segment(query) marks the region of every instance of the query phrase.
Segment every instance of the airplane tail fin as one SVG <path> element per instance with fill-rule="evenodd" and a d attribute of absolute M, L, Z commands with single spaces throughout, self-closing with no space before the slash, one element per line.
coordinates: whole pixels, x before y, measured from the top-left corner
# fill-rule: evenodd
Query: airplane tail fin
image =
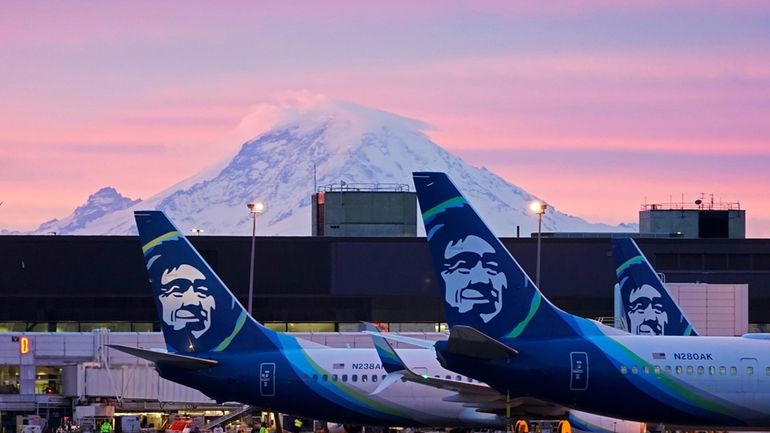
<path fill-rule="evenodd" d="M 135 218 L 147 270 L 166 343 L 170 352 L 191 353 L 249 350 L 271 347 L 269 334 L 274 333 L 257 322 L 251 317 L 236 298 L 185 237 L 161 211 L 135 211 Z"/>
<path fill-rule="evenodd" d="M 633 334 L 666 335 L 698 335 L 686 316 L 632 238 L 613 238 L 613 257 L 615 262 L 619 293 L 621 328 Z"/>
<path fill-rule="evenodd" d="M 546 299 L 528 276 L 459 191 L 445 173 L 415 172 L 413 177 L 436 273 L 442 290 L 447 321 L 452 328 L 457 325 L 470 326 L 494 339 L 574 335 L 568 322 L 572 316 L 558 309 Z"/>

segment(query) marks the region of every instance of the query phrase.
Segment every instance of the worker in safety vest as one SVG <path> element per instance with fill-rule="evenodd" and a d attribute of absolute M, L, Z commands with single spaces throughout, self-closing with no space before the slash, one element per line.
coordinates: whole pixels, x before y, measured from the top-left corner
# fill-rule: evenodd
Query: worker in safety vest
<path fill-rule="evenodd" d="M 109 420 L 104 420 L 100 427 L 100 433 L 111 433 L 112 431 L 112 425 L 107 421 Z"/>

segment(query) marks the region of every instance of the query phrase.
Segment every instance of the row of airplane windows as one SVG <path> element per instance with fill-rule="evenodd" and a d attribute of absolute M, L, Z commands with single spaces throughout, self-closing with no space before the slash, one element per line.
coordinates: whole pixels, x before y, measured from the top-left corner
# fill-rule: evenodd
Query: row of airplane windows
<path fill-rule="evenodd" d="M 693 375 L 697 370 L 697 375 L 705 375 L 707 370 L 709 375 L 717 375 L 717 366 L 708 366 L 708 371 L 704 365 L 695 367 L 691 365 L 685 367 L 680 365 L 674 367 L 667 365 L 661 370 L 661 366 L 654 366 L 652 372 L 656 375 L 660 375 L 662 370 L 669 374 L 673 372 L 677 375 L 682 375 L 686 371 L 686 375 Z M 728 367 L 724 366 L 718 366 L 718 375 L 728 375 Z M 745 371 L 745 376 L 754 376 L 754 367 L 750 366 L 746 366 Z M 734 376 L 738 374 L 738 368 L 732 365 L 729 369 L 729 375 Z M 633 365 L 630 369 L 631 374 L 635 375 L 639 373 L 639 366 Z M 628 374 L 629 368 L 624 365 L 620 365 L 620 371 L 623 375 Z M 642 367 L 642 374 L 650 374 L 650 367 L 646 365 Z M 766 375 L 770 377 L 770 367 L 766 367 Z"/>
<path fill-rule="evenodd" d="M 358 382 L 360 377 L 360 382 L 368 382 L 371 377 L 371 382 L 377 382 L 381 376 L 382 381 L 388 376 L 386 375 L 378 375 L 374 374 L 370 375 L 364 374 L 360 375 L 354 374 L 350 375 L 346 374 L 339 375 L 335 374 L 330 375 L 326 374 L 321 375 L 315 374 L 309 377 L 305 374 L 302 379 L 305 381 L 311 380 L 316 382 L 320 380 L 324 382 L 330 381 L 335 382 L 339 381 L 346 382 Z M 462 381 L 463 377 L 459 375 L 453 377 L 450 375 L 446 375 L 445 379 L 451 380 Z M 468 377 L 467 380 L 470 383 L 474 382 L 473 378 Z M 440 375 L 435 375 L 436 378 L 441 378 Z"/>

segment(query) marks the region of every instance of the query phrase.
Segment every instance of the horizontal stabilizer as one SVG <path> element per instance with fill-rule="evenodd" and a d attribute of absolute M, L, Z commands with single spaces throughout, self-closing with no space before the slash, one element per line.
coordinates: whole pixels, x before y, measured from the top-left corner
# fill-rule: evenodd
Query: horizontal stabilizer
<path fill-rule="evenodd" d="M 446 352 L 464 356 L 489 360 L 513 358 L 518 355 L 518 351 L 469 326 L 458 325 L 451 328 L 450 335 L 446 347 Z"/>
<path fill-rule="evenodd" d="M 217 365 L 219 361 L 171 353 L 161 352 L 121 345 L 109 344 L 108 347 L 124 352 L 129 354 L 158 364 L 159 363 L 176 367 L 194 370 L 209 368 Z"/>

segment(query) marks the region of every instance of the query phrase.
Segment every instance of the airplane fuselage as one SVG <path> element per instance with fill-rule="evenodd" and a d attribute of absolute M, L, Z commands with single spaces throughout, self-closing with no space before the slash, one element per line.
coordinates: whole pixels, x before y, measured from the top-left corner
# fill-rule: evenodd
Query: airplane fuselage
<path fill-rule="evenodd" d="M 520 352 L 513 359 L 481 363 L 476 359 L 445 353 L 437 346 L 448 368 L 486 382 L 500 391 L 537 397 L 572 408 L 618 418 L 670 425 L 742 427 L 770 427 L 770 341 L 730 337 L 654 337 L 630 335 L 596 335 L 548 339 L 519 339 L 505 342 Z"/>
<path fill-rule="evenodd" d="M 337 422 L 395 426 L 453 426 L 504 427 L 505 419 L 492 414 L 477 412 L 472 408 L 442 400 L 454 392 L 396 380 L 376 394 L 371 395 L 387 377 L 375 349 L 298 348 L 294 349 L 252 352 L 211 354 L 205 356 L 220 362 L 210 369 L 196 371 L 165 367 L 159 363 L 158 369 L 162 377 L 196 388 L 217 401 L 235 401 L 292 414 Z M 419 371 L 444 378 L 468 381 L 468 378 L 446 370 L 439 366 L 432 350 L 418 349 L 403 349 L 398 353 Z"/>

